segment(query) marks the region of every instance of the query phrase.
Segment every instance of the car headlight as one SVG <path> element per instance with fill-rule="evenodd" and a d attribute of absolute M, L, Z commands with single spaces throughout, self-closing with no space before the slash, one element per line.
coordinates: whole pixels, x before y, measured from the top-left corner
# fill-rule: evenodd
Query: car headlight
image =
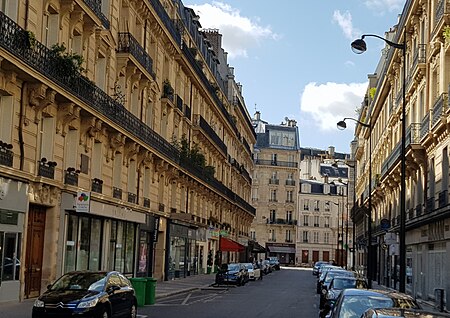
<path fill-rule="evenodd" d="M 85 300 L 80 302 L 77 306 L 77 308 L 88 308 L 95 307 L 98 302 L 98 298 L 92 298 L 94 299 Z"/>
<path fill-rule="evenodd" d="M 41 308 L 45 307 L 45 303 L 42 301 L 38 299 L 36 299 L 33 306 L 36 307 Z"/>

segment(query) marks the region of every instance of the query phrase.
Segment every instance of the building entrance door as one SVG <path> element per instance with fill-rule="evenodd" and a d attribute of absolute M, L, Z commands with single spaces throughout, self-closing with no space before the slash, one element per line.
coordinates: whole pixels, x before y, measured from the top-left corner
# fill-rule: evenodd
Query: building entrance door
<path fill-rule="evenodd" d="M 45 208 L 40 206 L 30 205 L 27 229 L 26 256 L 25 263 L 25 298 L 33 298 L 39 296 L 41 288 L 42 267 L 45 226 L 46 210 Z"/>

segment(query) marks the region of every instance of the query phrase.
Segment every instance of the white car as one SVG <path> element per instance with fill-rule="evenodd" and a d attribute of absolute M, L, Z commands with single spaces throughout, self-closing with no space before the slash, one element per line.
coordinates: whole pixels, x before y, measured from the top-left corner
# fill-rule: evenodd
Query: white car
<path fill-rule="evenodd" d="M 250 263 L 243 263 L 243 265 L 247 268 L 250 280 L 255 280 L 259 279 L 261 275 L 261 271 L 260 269 L 255 267 L 254 264 Z"/>

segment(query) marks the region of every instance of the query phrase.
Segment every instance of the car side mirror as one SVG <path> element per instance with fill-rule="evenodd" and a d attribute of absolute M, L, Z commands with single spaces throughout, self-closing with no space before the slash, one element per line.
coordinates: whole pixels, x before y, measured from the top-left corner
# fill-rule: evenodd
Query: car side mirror
<path fill-rule="evenodd" d="M 107 293 L 110 294 L 114 292 L 115 291 L 120 290 L 120 287 L 116 285 L 112 285 L 114 286 L 109 286 L 107 289 Z"/>
<path fill-rule="evenodd" d="M 50 284 L 48 285 L 47 286 L 47 290 L 51 290 L 49 289 L 53 286 Z"/>

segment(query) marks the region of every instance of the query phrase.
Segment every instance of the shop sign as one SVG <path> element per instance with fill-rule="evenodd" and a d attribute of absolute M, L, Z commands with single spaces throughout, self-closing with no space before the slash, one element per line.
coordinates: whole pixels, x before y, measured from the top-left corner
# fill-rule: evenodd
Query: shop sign
<path fill-rule="evenodd" d="M 89 213 L 90 211 L 90 206 L 91 196 L 90 192 L 84 191 L 78 191 L 77 194 L 75 206 L 76 208 L 76 212 L 85 213 Z"/>
<path fill-rule="evenodd" d="M 155 244 L 158 240 L 158 235 L 160 219 L 159 217 L 154 217 L 154 224 L 153 237 L 153 241 Z"/>

